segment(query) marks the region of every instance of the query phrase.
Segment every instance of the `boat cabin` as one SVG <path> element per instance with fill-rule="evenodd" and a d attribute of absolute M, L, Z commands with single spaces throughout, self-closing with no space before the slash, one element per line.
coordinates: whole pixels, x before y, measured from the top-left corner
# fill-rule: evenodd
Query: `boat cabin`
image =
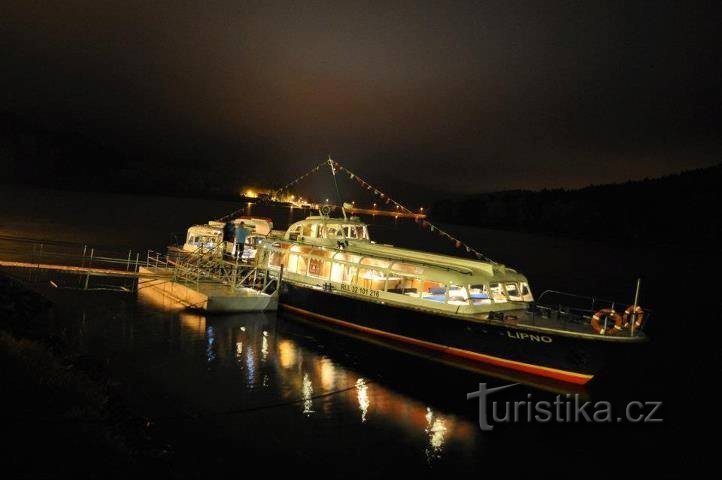
<path fill-rule="evenodd" d="M 351 217 L 347 219 L 333 218 L 326 216 L 310 216 L 305 219 L 292 224 L 285 233 L 284 239 L 292 241 L 323 243 L 328 243 L 329 239 L 333 243 L 344 240 L 354 240 L 369 241 L 368 228 L 366 224 L 360 221 L 359 217 Z"/>
<path fill-rule="evenodd" d="M 377 244 L 370 241 L 367 226 L 355 218 L 342 219 L 319 216 L 293 223 L 281 240 L 266 243 L 258 260 L 260 265 L 277 269 L 284 268 L 284 279 L 297 282 L 313 288 L 330 288 L 377 299 L 465 313 L 524 308 L 524 303 L 532 302 L 533 298 L 526 277 L 512 269 L 496 263 L 473 260 Z M 356 241 L 340 243 L 345 237 Z"/>
<path fill-rule="evenodd" d="M 207 250 L 212 250 L 223 244 L 223 252 L 230 254 L 235 254 L 234 247 L 235 231 L 243 222 L 243 227 L 249 230 L 240 259 L 249 260 L 255 258 L 257 248 L 271 231 L 273 227 L 271 219 L 250 217 L 239 217 L 228 222 L 216 221 L 209 221 L 207 225 L 195 225 L 188 228 L 186 240 L 183 246 L 183 251 L 194 252 L 200 249 Z"/>
<path fill-rule="evenodd" d="M 224 231 L 223 226 L 213 225 L 210 222 L 206 225 L 194 225 L 188 228 L 186 240 L 183 246 L 183 250 L 188 251 L 195 251 L 201 248 L 208 250 L 215 248 L 223 242 Z"/>

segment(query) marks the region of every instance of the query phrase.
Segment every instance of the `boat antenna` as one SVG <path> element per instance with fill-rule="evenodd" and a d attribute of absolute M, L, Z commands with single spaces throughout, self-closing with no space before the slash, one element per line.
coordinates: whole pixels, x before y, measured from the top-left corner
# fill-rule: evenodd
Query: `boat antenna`
<path fill-rule="evenodd" d="M 336 178 L 336 170 L 334 166 L 334 162 L 329 154 L 327 162 L 330 168 L 334 183 L 339 203 L 344 219 L 347 220 L 347 215 L 343 203 L 338 184 Z"/>

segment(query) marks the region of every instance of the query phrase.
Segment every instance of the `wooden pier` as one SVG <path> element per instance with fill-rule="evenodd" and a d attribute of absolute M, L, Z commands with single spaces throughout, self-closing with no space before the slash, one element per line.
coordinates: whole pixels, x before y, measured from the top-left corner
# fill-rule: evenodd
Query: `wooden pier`
<path fill-rule="evenodd" d="M 50 272 L 80 276 L 80 282 L 55 279 L 49 280 L 53 287 L 86 290 L 112 290 L 131 293 L 135 292 L 159 305 L 201 310 L 210 313 L 227 313 L 276 310 L 278 303 L 278 293 L 283 271 L 272 271 L 228 258 L 220 248 L 189 253 L 170 259 L 164 254 L 148 250 L 143 261 L 138 253 L 129 252 L 127 257 L 97 256 L 94 249 L 83 246 L 82 254 L 76 254 L 66 248 L 49 248 L 47 242 L 33 246 L 28 256 L 33 257 L 33 261 L 21 260 L 0 260 L 0 268 L 27 271 L 30 279 L 39 272 Z M 97 277 L 125 280 L 114 285 L 97 286 Z M 27 245 L 23 245 L 14 251 L 15 255 Z"/>

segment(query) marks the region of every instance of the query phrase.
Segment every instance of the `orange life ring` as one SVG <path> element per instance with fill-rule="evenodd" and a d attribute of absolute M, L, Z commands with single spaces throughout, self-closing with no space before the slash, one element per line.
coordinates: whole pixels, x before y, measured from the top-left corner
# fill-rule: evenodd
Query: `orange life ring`
<path fill-rule="evenodd" d="M 623 326 L 623 319 L 621 315 L 611 308 L 606 308 L 598 311 L 592 316 L 591 323 L 592 328 L 598 333 L 602 335 L 608 334 L 613 335 L 622 330 Z M 609 317 L 614 321 L 613 325 L 609 325 L 607 321 L 607 329 L 604 328 L 604 323 L 602 319 L 607 316 Z"/>
<path fill-rule="evenodd" d="M 625 309 L 623 317 L 624 325 L 625 329 L 631 325 L 630 318 L 634 313 L 635 317 L 634 326 L 636 328 L 640 328 L 642 324 L 644 316 L 644 311 L 638 304 L 635 309 L 635 305 L 630 305 Z"/>

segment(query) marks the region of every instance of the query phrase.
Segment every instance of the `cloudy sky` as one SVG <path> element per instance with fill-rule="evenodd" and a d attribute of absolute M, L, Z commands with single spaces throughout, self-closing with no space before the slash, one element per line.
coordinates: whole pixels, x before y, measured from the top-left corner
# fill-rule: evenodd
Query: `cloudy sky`
<path fill-rule="evenodd" d="M 720 162 L 722 143 L 719 17 L 695 2 L 468 1 L 354 2 L 132 1 L 22 1 L 0 5 L 0 45 L 4 64 L 0 82 L 1 109 L 52 130 L 76 131 L 91 139 L 127 151 L 135 160 L 210 163 L 273 184 L 302 172 L 328 155 L 371 178 L 392 178 L 440 190 L 470 192 L 516 188 L 571 187 L 659 175 Z"/>

